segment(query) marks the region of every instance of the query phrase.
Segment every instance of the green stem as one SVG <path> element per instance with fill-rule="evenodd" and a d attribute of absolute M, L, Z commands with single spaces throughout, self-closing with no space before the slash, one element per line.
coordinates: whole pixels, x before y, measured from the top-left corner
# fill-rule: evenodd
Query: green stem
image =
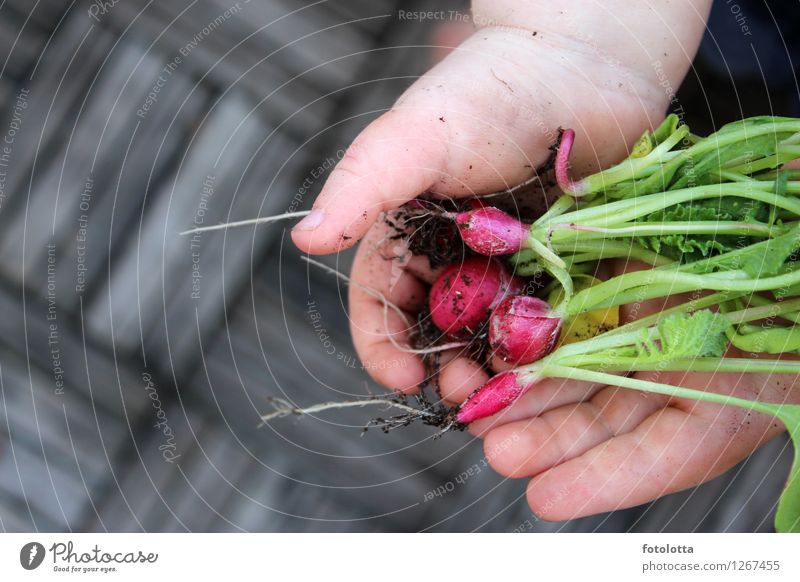
<path fill-rule="evenodd" d="M 591 276 L 596 270 L 596 259 L 589 258 L 584 261 L 580 261 L 573 257 L 568 257 L 566 270 L 567 270 L 573 280 L 577 277 L 582 276 L 594 278 Z"/>
<path fill-rule="evenodd" d="M 592 305 L 591 310 L 604 309 L 619 305 L 635 304 L 644 302 L 653 299 L 662 298 L 666 296 L 696 291 L 697 287 L 677 287 L 667 290 L 657 287 L 640 286 L 625 290 L 618 293 L 611 299 L 605 300 Z M 746 295 L 743 291 L 740 295 Z"/>
<path fill-rule="evenodd" d="M 766 327 L 768 328 L 757 327 L 744 333 L 737 333 L 729 329 L 728 337 L 731 344 L 740 350 L 752 353 L 767 353 L 771 354 L 794 353 L 800 348 L 800 326 L 780 327 Z M 754 327 L 749 325 L 745 327 Z"/>
<path fill-rule="evenodd" d="M 660 144 L 645 156 L 637 158 L 628 158 L 617 165 L 583 179 L 578 182 L 582 194 L 590 194 L 604 189 L 616 184 L 651 174 L 668 159 L 676 157 L 669 151 L 689 134 L 689 126 L 681 126 L 669 136 Z"/>
<path fill-rule="evenodd" d="M 792 374 L 800 374 L 800 361 L 778 360 L 764 360 L 741 358 L 693 358 L 648 360 L 644 358 L 628 357 L 597 357 L 590 355 L 579 355 L 566 358 L 559 358 L 559 364 L 571 368 L 579 368 L 598 367 L 607 372 L 644 372 L 648 371 L 677 372 L 741 373 Z M 544 370 L 549 370 L 551 366 L 544 366 Z"/>
<path fill-rule="evenodd" d="M 771 302 L 765 298 L 760 298 L 767 302 L 756 307 L 752 307 L 732 312 L 726 313 L 725 316 L 729 321 L 735 325 L 751 321 L 762 319 L 770 319 L 787 314 L 800 310 L 800 298 L 782 301 Z M 752 296 L 751 299 L 759 296 Z"/>
<path fill-rule="evenodd" d="M 658 173 L 670 179 L 681 166 L 695 160 L 702 160 L 704 156 L 715 151 L 721 151 L 727 146 L 741 142 L 747 142 L 763 135 L 774 135 L 776 140 L 790 134 L 777 144 L 778 150 L 774 156 L 766 156 L 760 160 L 744 163 L 744 173 L 751 173 L 759 169 L 774 168 L 792 155 L 791 150 L 795 144 L 800 125 L 797 120 L 788 119 L 782 120 L 776 119 L 766 123 L 743 123 L 738 127 L 727 127 L 716 133 L 703 139 L 695 140 L 686 127 L 682 126 L 673 131 L 660 145 L 644 156 L 638 157 L 630 157 L 613 167 L 585 178 L 574 184 L 574 189 L 582 195 L 592 194 L 625 182 L 634 181 L 630 188 L 635 189 L 637 180 L 649 178 Z M 690 147 L 681 150 L 671 151 L 682 140 L 695 141 Z M 729 167 L 725 169 L 742 170 L 738 167 Z M 739 163 L 736 159 L 731 163 Z"/>
<path fill-rule="evenodd" d="M 562 214 L 565 212 L 575 204 L 575 199 L 572 197 L 567 195 L 563 195 L 555 200 L 548 210 L 533 223 L 533 227 L 541 223 L 545 222 Z"/>
<path fill-rule="evenodd" d="M 611 279 L 598 285 L 582 290 L 574 296 L 572 301 L 573 307 L 566 310 L 566 314 L 574 314 L 593 309 L 623 304 L 630 301 L 628 296 L 623 296 L 623 292 L 629 292 L 639 288 L 639 295 L 635 295 L 637 301 L 699 289 L 751 293 L 787 287 L 800 283 L 800 270 L 774 276 L 761 278 L 752 278 L 743 271 L 729 271 L 699 275 L 677 271 L 651 269 L 625 274 Z"/>
<path fill-rule="evenodd" d="M 774 301 L 759 295 L 752 295 L 749 299 L 750 302 L 758 307 L 783 303 L 782 301 Z M 800 323 L 800 312 L 790 312 L 782 311 L 780 317 L 794 323 Z"/>
<path fill-rule="evenodd" d="M 754 173 L 762 170 L 774 168 L 800 157 L 800 148 L 796 146 L 778 146 L 777 151 L 773 154 L 754 161 L 731 167 L 729 169 L 735 172 L 741 172 Z"/>
<path fill-rule="evenodd" d="M 696 311 L 708 307 L 745 295 L 745 293 L 738 294 L 727 292 L 720 292 L 693 299 L 676 306 L 662 310 L 658 312 L 631 322 L 612 330 L 610 330 L 603 335 L 623 333 L 648 327 L 656 324 L 664 318 L 675 313 L 686 313 Z"/>
<path fill-rule="evenodd" d="M 608 240 L 599 245 L 595 242 L 588 242 L 576 241 L 568 243 L 553 243 L 551 248 L 566 261 L 570 259 L 563 254 L 571 253 L 588 255 L 582 260 L 597 260 L 611 258 L 624 258 L 642 261 L 654 266 L 662 266 L 676 263 L 673 259 L 652 251 L 643 247 L 634 241 L 620 241 Z"/>
<path fill-rule="evenodd" d="M 659 222 L 635 223 L 624 226 L 608 228 L 593 226 L 569 224 L 553 224 L 549 230 L 549 237 L 553 244 L 562 242 L 566 240 L 594 240 L 616 237 L 663 236 L 674 234 L 686 235 L 699 234 L 722 235 L 760 235 L 768 237 L 776 236 L 782 233 L 780 228 L 761 223 L 747 223 L 735 221 L 685 221 L 681 222 Z"/>
<path fill-rule="evenodd" d="M 544 264 L 555 266 L 561 269 L 565 269 L 566 265 L 562 259 L 553 251 L 548 248 L 545 244 L 536 239 L 529 237 L 530 250 L 534 251 L 546 263 Z"/>
<path fill-rule="evenodd" d="M 671 206 L 696 200 L 733 196 L 760 201 L 789 211 L 800 217 L 800 201 L 788 197 L 775 195 L 774 191 L 776 186 L 775 182 L 760 182 L 740 183 L 736 182 L 707 185 L 675 190 L 625 199 L 570 212 L 557 217 L 559 223 L 567 223 L 605 226 L 629 222 Z M 549 221 L 537 225 L 537 231 L 549 225 Z M 791 191 L 791 183 L 786 190 Z"/>
<path fill-rule="evenodd" d="M 756 179 L 744 174 L 740 173 L 736 171 L 720 169 L 719 170 L 715 170 L 709 173 L 715 176 L 724 180 L 735 182 L 752 182 L 756 181 Z"/>
<path fill-rule="evenodd" d="M 562 269 L 553 265 L 548 265 L 546 268 L 554 277 L 560 283 L 563 290 L 563 301 L 553 310 L 557 313 L 560 314 L 565 307 L 570 304 L 573 297 L 574 291 L 572 277 L 566 269 Z"/>
<path fill-rule="evenodd" d="M 629 377 L 570 367 L 551 365 L 540 367 L 541 377 L 551 377 L 577 380 L 609 385 L 666 395 L 674 397 L 704 401 L 724 405 L 733 405 L 750 410 L 754 410 L 775 416 L 775 411 L 767 404 L 727 395 L 668 385 Z"/>
<path fill-rule="evenodd" d="M 552 361 L 559 365 L 564 359 L 576 356 L 590 355 L 597 351 L 629 346 L 641 342 L 644 338 L 642 331 L 637 330 L 617 334 L 605 333 L 582 341 L 560 346 L 557 350 L 552 353 L 541 360 L 542 365 L 549 365 Z M 647 337 L 652 338 L 658 338 L 658 330 L 654 328 L 647 329 Z"/>
<path fill-rule="evenodd" d="M 677 271 L 660 271 L 656 269 L 642 270 L 617 276 L 607 281 L 585 289 L 577 293 L 567 308 L 566 313 L 572 315 L 595 309 L 611 307 L 631 303 L 636 303 L 651 299 L 698 289 L 705 289 L 723 291 L 733 289 L 717 289 L 708 285 L 707 281 L 711 276 L 704 276 L 688 274 Z"/>

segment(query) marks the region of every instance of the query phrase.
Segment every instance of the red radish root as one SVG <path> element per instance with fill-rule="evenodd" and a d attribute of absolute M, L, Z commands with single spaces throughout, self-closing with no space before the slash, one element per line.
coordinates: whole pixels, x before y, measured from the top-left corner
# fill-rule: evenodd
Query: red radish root
<path fill-rule="evenodd" d="M 582 181 L 575 182 L 570 178 L 569 171 L 569 158 L 574 145 L 575 133 L 573 129 L 565 129 L 562 133 L 557 149 L 555 161 L 555 174 L 557 183 L 560 189 L 566 194 L 576 197 L 582 196 L 584 188 Z"/>
<path fill-rule="evenodd" d="M 472 257 L 459 264 L 453 264 L 446 268 L 432 286 L 429 297 L 429 304 L 432 320 L 437 328 L 455 338 L 472 336 L 487 318 L 491 310 L 508 294 L 519 293 L 524 283 L 508 274 L 499 262 L 480 257 Z"/>
<path fill-rule="evenodd" d="M 489 344 L 494 353 L 503 360 L 515 364 L 527 364 L 540 359 L 551 352 L 560 336 L 562 319 L 553 313 L 548 303 L 538 298 L 521 295 L 522 296 L 507 297 L 493 310 L 489 325 Z"/>
<path fill-rule="evenodd" d="M 520 396 L 531 384 L 519 376 L 515 371 L 511 370 L 499 374 L 493 377 L 485 384 L 481 388 L 477 389 L 461 407 L 456 416 L 458 421 L 465 424 L 490 416 L 504 409 Z"/>
<path fill-rule="evenodd" d="M 525 248 L 530 229 L 529 225 L 523 223 L 504 212 L 494 207 L 485 207 L 459 213 L 454 217 L 462 238 L 467 246 L 479 254 L 490 256 L 513 254 Z"/>

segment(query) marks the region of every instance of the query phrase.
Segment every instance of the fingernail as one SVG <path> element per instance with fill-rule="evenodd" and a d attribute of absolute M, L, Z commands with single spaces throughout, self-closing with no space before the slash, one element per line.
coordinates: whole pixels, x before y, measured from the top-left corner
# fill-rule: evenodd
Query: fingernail
<path fill-rule="evenodd" d="M 321 209 L 314 209 L 297 224 L 294 226 L 293 230 L 298 231 L 309 231 L 314 230 L 320 226 L 325 217 L 325 212 Z"/>

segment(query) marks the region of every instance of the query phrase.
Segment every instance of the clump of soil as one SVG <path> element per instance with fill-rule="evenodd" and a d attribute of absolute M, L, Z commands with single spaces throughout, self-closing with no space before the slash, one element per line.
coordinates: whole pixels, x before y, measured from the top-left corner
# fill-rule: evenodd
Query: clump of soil
<path fill-rule="evenodd" d="M 427 395 L 424 386 L 417 395 L 398 395 L 393 397 L 394 401 L 400 404 L 413 407 L 415 412 L 407 412 L 387 418 L 376 418 L 370 421 L 362 432 L 366 432 L 371 427 L 376 427 L 387 433 L 394 429 L 407 426 L 416 421 L 420 421 L 426 425 L 441 429 L 433 438 L 437 438 L 448 431 L 462 431 L 466 428 L 465 424 L 458 422 L 456 415 L 459 407 L 451 407 L 443 404 L 439 397 L 434 403 Z"/>
<path fill-rule="evenodd" d="M 404 206 L 393 213 L 387 214 L 385 221 L 394 232 L 389 238 L 393 240 L 401 239 L 405 241 L 410 252 L 414 255 L 427 257 L 430 265 L 434 269 L 464 259 L 468 250 L 461 240 L 455 223 L 447 214 L 459 211 L 459 207 L 452 201 L 427 201 L 419 200 L 417 204 Z"/>

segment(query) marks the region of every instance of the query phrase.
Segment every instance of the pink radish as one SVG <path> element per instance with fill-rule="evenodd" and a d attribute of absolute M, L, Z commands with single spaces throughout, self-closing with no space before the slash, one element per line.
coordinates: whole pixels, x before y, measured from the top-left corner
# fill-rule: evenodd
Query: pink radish
<path fill-rule="evenodd" d="M 523 287 L 522 281 L 508 274 L 499 262 L 480 257 L 467 258 L 463 263 L 448 266 L 434 283 L 429 294 L 429 304 L 432 320 L 438 329 L 455 337 L 471 336 L 487 318 L 491 309 L 509 294 L 518 293 Z"/>
<path fill-rule="evenodd" d="M 510 370 L 499 374 L 493 377 L 485 384 L 481 388 L 477 389 L 461 407 L 456 416 L 458 421 L 466 424 L 492 415 L 504 409 L 519 397 L 532 383 L 525 380 L 516 370 Z"/>
<path fill-rule="evenodd" d="M 521 295 L 504 298 L 491 313 L 489 328 L 489 343 L 495 354 L 503 360 L 515 364 L 526 364 L 536 361 L 548 354 L 554 347 L 560 335 L 562 319 L 553 313 L 548 303 L 535 297 Z"/>
<path fill-rule="evenodd" d="M 456 214 L 455 220 L 463 240 L 466 245 L 477 253 L 487 256 L 505 255 L 516 253 L 526 247 L 526 243 L 530 230 L 530 226 L 519 221 L 508 214 L 494 207 L 479 207 L 479 208 Z"/>
<path fill-rule="evenodd" d="M 569 158 L 573 148 L 576 135 L 574 130 L 570 129 L 564 129 L 561 135 L 556 154 L 554 169 L 557 183 L 559 187 L 564 193 L 574 197 L 584 196 L 586 194 L 587 184 L 585 180 L 573 181 L 569 174 Z"/>

